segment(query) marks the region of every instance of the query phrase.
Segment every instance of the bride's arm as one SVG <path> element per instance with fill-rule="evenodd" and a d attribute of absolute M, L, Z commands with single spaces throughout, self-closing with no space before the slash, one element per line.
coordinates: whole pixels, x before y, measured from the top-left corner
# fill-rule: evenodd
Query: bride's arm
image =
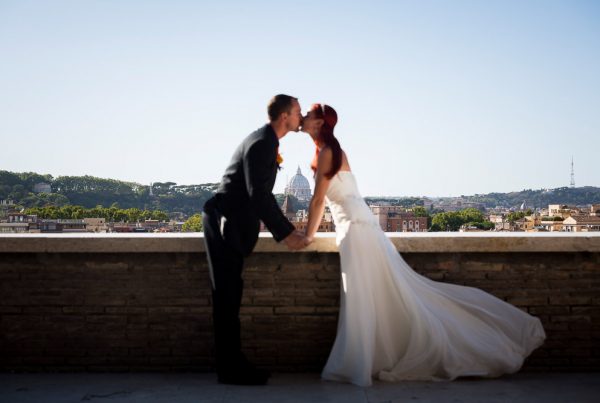
<path fill-rule="evenodd" d="M 332 164 L 332 152 L 329 147 L 325 147 L 320 151 L 317 163 L 315 190 L 309 206 L 309 216 L 306 231 L 306 236 L 311 243 L 317 231 L 323 216 L 325 205 L 325 197 L 330 181 L 325 175 L 325 173 L 330 171 Z"/>

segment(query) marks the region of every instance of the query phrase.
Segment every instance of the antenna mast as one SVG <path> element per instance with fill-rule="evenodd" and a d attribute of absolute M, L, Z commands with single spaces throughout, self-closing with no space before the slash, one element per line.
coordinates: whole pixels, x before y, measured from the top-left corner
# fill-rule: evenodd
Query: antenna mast
<path fill-rule="evenodd" d="M 571 168 L 571 172 L 570 187 L 574 188 L 575 187 L 575 183 L 574 170 L 573 156 L 572 155 Z"/>

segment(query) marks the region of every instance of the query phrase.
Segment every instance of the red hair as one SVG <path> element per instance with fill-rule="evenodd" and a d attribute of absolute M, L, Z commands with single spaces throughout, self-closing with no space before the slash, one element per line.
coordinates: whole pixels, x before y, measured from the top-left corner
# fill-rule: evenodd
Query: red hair
<path fill-rule="evenodd" d="M 342 164 L 342 152 L 340 144 L 334 134 L 334 128 L 338 120 L 336 111 L 328 105 L 322 105 L 317 103 L 312 105 L 310 111 L 315 113 L 316 117 L 325 121 L 319 133 L 318 139 L 324 147 L 326 146 L 330 148 L 332 152 L 332 166 L 330 171 L 324 174 L 329 180 L 338 173 Z M 316 174 L 319 150 L 317 145 L 317 147 L 314 158 L 311 164 L 311 168 Z"/>

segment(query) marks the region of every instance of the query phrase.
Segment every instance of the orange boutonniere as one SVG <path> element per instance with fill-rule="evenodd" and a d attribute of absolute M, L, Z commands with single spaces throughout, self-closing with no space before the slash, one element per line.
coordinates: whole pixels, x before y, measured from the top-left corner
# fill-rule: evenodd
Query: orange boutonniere
<path fill-rule="evenodd" d="M 276 161 L 278 165 L 278 169 L 281 169 L 281 164 L 283 163 L 283 159 L 280 153 L 279 152 L 278 150 L 277 153 Z"/>

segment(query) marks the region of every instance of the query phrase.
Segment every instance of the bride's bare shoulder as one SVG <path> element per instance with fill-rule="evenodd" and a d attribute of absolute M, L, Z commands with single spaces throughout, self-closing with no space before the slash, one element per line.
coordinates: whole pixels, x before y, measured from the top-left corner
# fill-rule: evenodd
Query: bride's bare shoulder
<path fill-rule="evenodd" d="M 319 159 L 327 160 L 331 160 L 333 156 L 333 152 L 330 146 L 325 146 L 319 150 Z"/>
<path fill-rule="evenodd" d="M 342 152 L 342 167 L 340 167 L 344 170 L 350 170 L 350 166 L 348 158 L 346 153 L 343 149 Z"/>
<path fill-rule="evenodd" d="M 325 169 L 325 170 L 329 169 L 332 163 L 333 155 L 332 151 L 330 147 L 327 146 L 322 148 L 319 152 L 317 164 L 320 169 Z"/>

